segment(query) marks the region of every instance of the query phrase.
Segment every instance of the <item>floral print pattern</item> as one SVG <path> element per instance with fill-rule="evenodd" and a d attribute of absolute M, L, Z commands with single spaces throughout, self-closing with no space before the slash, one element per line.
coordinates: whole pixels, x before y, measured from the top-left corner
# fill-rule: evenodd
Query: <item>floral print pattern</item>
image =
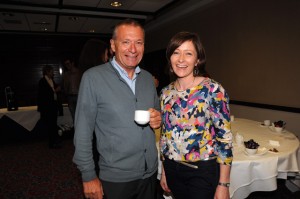
<path fill-rule="evenodd" d="M 217 162 L 222 164 L 231 165 L 233 156 L 232 153 L 232 137 L 230 121 L 229 98 L 226 92 L 222 86 L 211 78 L 205 78 L 199 85 L 181 92 L 176 90 L 173 82 L 163 89 L 162 88 L 160 99 L 163 120 L 162 133 L 160 143 L 161 152 L 164 157 L 178 161 L 194 162 L 200 160 L 205 160 L 217 156 Z"/>

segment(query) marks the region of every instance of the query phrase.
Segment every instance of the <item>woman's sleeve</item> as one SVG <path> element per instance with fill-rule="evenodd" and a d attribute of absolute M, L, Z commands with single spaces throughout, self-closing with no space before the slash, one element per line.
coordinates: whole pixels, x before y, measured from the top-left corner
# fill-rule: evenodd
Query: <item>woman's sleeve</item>
<path fill-rule="evenodd" d="M 211 96 L 211 112 L 214 125 L 215 132 L 216 146 L 215 148 L 218 155 L 217 162 L 227 165 L 231 165 L 232 163 L 233 156 L 232 151 L 232 136 L 230 120 L 229 97 L 227 93 L 223 87 L 221 85 L 217 84 L 212 84 L 211 92 L 209 93 L 213 96 Z"/>

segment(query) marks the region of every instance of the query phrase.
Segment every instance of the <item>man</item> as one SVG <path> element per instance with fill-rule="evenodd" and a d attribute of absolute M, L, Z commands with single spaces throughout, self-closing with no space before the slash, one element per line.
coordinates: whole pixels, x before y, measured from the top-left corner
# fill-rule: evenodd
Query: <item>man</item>
<path fill-rule="evenodd" d="M 63 80 L 64 92 L 66 96 L 68 101 L 68 105 L 73 121 L 74 121 L 75 112 L 76 108 L 79 87 L 82 74 L 78 68 L 75 65 L 74 59 L 70 58 L 66 58 L 64 61 L 64 65 L 67 71 L 66 72 L 64 75 Z"/>
<path fill-rule="evenodd" d="M 84 73 L 81 82 L 75 120 L 75 135 L 74 139 L 75 149 L 74 160 L 82 174 L 84 194 L 86 198 L 100 199 L 104 198 L 109 199 L 152 199 L 156 197 L 156 179 L 158 162 L 157 157 L 157 151 L 155 141 L 155 136 L 153 129 L 161 127 L 161 117 L 159 109 L 159 100 L 157 96 L 152 75 L 144 70 L 140 69 L 138 65 L 142 58 L 144 51 L 144 30 L 139 23 L 133 20 L 128 19 L 116 25 L 114 30 L 112 39 L 110 41 L 112 50 L 116 54 L 111 61 L 105 64 L 91 68 Z M 95 131 L 97 142 L 97 146 L 100 156 L 99 164 L 100 170 L 99 178 L 96 176 L 92 154 L 92 145 L 93 131 Z M 134 122 L 134 114 L 135 110 L 149 110 L 150 114 L 150 123 L 142 126 Z"/>

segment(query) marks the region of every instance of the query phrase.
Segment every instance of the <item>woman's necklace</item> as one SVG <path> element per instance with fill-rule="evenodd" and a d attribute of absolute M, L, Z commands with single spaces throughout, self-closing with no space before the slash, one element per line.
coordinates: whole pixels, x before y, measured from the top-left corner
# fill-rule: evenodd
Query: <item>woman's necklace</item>
<path fill-rule="evenodd" d="M 191 84 L 190 84 L 185 88 L 187 89 L 181 90 L 180 90 L 175 87 L 175 88 L 178 92 L 182 92 L 191 87 L 192 87 L 196 78 L 194 76 L 194 78 Z M 181 86 L 178 80 L 178 78 L 176 81 L 178 86 L 176 87 L 181 88 Z"/>

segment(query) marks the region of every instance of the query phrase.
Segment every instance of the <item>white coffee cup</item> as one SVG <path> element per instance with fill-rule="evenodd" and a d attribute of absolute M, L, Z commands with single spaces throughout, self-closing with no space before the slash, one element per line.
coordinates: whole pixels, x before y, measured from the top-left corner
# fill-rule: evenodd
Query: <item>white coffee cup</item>
<path fill-rule="evenodd" d="M 231 115 L 230 117 L 230 121 L 233 122 L 235 118 L 234 115 Z"/>
<path fill-rule="evenodd" d="M 264 120 L 264 125 L 266 126 L 270 126 L 271 125 L 271 121 L 269 120 Z"/>
<path fill-rule="evenodd" d="M 149 123 L 150 119 L 150 112 L 147 110 L 136 110 L 135 112 L 134 121 L 139 124 L 141 125 L 145 125 L 145 124 Z"/>

